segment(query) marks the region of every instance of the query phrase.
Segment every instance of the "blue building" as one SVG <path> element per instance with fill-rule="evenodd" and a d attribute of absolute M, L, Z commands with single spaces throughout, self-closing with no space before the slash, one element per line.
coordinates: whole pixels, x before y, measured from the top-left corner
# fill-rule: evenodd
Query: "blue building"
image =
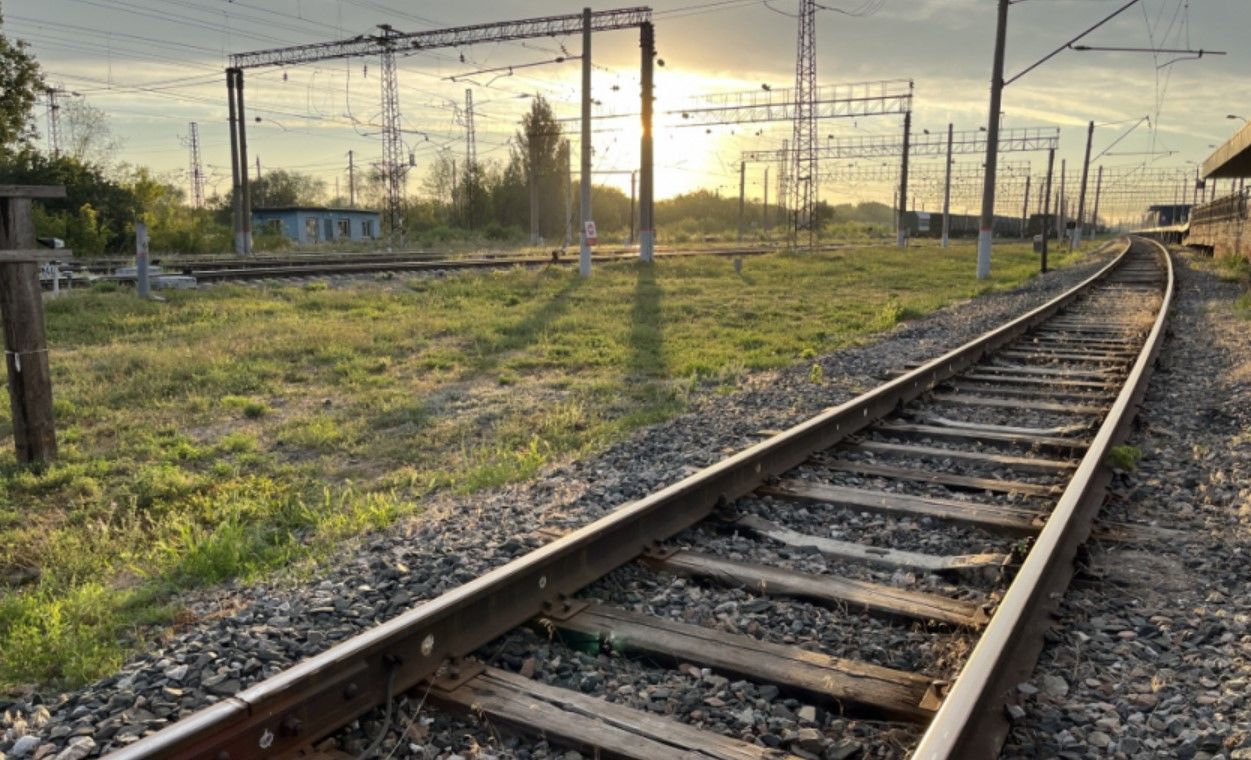
<path fill-rule="evenodd" d="M 252 225 L 255 233 L 282 234 L 302 245 L 308 245 L 341 241 L 367 241 L 377 239 L 380 235 L 380 214 L 373 211 L 358 209 L 301 206 L 293 207 L 255 208 L 252 212 Z"/>

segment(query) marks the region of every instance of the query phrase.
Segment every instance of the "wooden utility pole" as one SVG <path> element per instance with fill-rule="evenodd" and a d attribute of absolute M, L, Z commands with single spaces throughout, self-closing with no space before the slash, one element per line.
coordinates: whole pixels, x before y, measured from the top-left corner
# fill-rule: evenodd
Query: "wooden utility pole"
<path fill-rule="evenodd" d="M 37 250 L 31 204 L 31 198 L 62 198 L 66 195 L 64 186 L 26 186 L 0 185 L 0 318 L 3 322 L 6 364 L 17 462 L 22 463 L 42 463 L 56 459 L 57 451 L 52 406 L 52 394 L 44 320 L 42 289 L 39 278 L 39 261 L 68 258 L 73 255 L 67 250 Z"/>

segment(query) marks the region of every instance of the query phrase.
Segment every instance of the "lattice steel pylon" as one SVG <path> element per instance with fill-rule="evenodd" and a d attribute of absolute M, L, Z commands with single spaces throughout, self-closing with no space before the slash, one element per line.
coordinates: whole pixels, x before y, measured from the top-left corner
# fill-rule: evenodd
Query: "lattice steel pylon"
<path fill-rule="evenodd" d="M 467 88 L 465 91 L 465 116 L 466 138 L 466 171 L 470 170 L 476 163 L 476 143 L 472 89 Z"/>
<path fill-rule="evenodd" d="M 793 156 L 791 175 L 791 244 L 797 246 L 801 230 L 807 230 L 810 248 L 814 247 L 816 230 L 814 222 L 817 170 L 816 109 L 815 104 L 816 88 L 815 0 L 800 0 L 796 64 L 795 95 L 795 113 L 791 148 Z"/>
<path fill-rule="evenodd" d="M 404 147 L 401 134 L 401 120 L 399 107 L 398 82 L 394 37 L 398 34 L 390 25 L 384 24 L 379 26 L 382 32 L 378 39 L 381 49 L 380 53 L 382 73 L 381 81 L 383 154 L 381 166 L 387 194 L 387 219 L 392 237 L 402 242 L 404 237 L 403 203 L 407 167 L 404 157 Z"/>
<path fill-rule="evenodd" d="M 60 122 L 60 109 L 59 96 L 67 92 L 59 87 L 45 87 L 47 115 L 47 125 L 48 131 L 47 138 L 50 154 L 54 157 L 59 156 L 61 139 Z"/>
<path fill-rule="evenodd" d="M 192 201 L 194 208 L 200 209 L 204 207 L 204 176 L 200 148 L 199 130 L 197 122 L 191 121 L 189 125 L 189 175 Z"/>

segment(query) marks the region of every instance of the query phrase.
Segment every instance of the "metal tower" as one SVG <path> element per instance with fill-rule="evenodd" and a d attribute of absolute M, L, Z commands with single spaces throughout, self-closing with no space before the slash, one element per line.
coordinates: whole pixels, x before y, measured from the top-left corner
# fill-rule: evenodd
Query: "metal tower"
<path fill-rule="evenodd" d="M 387 23 L 379 26 L 383 33 L 379 38 L 382 74 L 381 80 L 383 156 L 381 170 L 386 183 L 387 201 L 387 217 L 392 236 L 403 240 L 403 200 L 407 167 L 403 157 L 404 148 L 402 140 L 398 93 L 398 80 L 395 56 L 395 30 Z"/>
<path fill-rule="evenodd" d="M 60 87 L 46 87 L 45 91 L 46 99 L 47 126 L 48 132 L 47 137 L 50 154 L 54 157 L 59 156 L 61 140 L 60 121 L 60 109 L 59 96 L 72 93 Z"/>
<path fill-rule="evenodd" d="M 190 156 L 189 175 L 191 190 L 191 196 L 194 208 L 201 209 L 204 205 L 204 176 L 201 157 L 198 125 L 195 121 L 189 123 L 189 148 Z"/>
<path fill-rule="evenodd" d="M 472 90 L 468 88 L 465 91 L 465 108 L 466 146 L 466 169 L 468 170 L 476 165 L 476 144 Z"/>
<path fill-rule="evenodd" d="M 816 201 L 817 156 L 815 95 L 816 89 L 815 0 L 800 0 L 796 66 L 794 123 L 791 148 L 793 155 L 791 178 L 792 191 L 791 204 L 791 229 L 792 245 L 798 245 L 799 231 L 807 229 L 810 248 L 815 244 L 814 208 Z"/>

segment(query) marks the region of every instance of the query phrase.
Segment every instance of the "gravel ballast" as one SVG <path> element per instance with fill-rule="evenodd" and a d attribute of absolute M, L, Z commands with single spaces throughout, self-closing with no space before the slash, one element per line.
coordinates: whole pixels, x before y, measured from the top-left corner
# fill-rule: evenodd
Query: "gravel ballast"
<path fill-rule="evenodd" d="M 1169 335 L 1129 442 L 1143 454 L 1134 471 L 1117 475 L 1102 514 L 1111 519 L 1150 523 L 1182 533 L 1147 544 L 1091 544 L 1088 571 L 1068 592 L 1033 678 L 1018 687 L 1021 704 L 1010 711 L 1015 723 L 1002 758 L 1157 758 L 1251 760 L 1251 398 L 1251 322 L 1233 308 L 1241 286 L 1218 279 L 1187 254 L 1175 258 L 1178 280 Z"/>
<path fill-rule="evenodd" d="M 646 429 L 595 456 L 553 468 L 530 482 L 468 497 L 435 498 L 420 516 L 345 548 L 343 559 L 308 581 L 220 589 L 190 605 L 197 621 L 163 647 L 137 656 L 117 674 L 70 693 L 41 693 L 0 702 L 0 752 L 11 758 L 80 758 L 114 750 L 246 687 L 542 544 L 537 530 L 578 527 L 761 438 L 761 431 L 785 428 L 876 385 L 908 364 L 928 359 L 1071 287 L 1108 260 L 1101 258 L 1038 278 L 1016 291 L 985 296 L 899 326 L 875 342 L 818 358 L 825 380 L 814 384 L 809 361 L 783 371 L 753 375 L 733 395 L 705 397 L 679 418 Z M 708 690 L 706 697 L 763 714 L 765 731 L 789 731 L 787 747 L 813 756 L 849 757 L 859 750 L 863 725 L 823 712 L 813 714 L 777 695 L 687 672 L 688 688 Z M 488 756 L 549 757 L 546 746 L 508 740 L 487 726 L 446 716 L 416 716 L 401 708 L 394 727 L 406 731 L 393 756 L 441 757 L 483 746 Z M 829 612 L 794 603 L 795 620 L 827 618 Z M 589 654 L 590 661 L 577 659 L 580 677 L 604 664 Z M 730 592 L 710 592 L 707 598 L 733 602 Z M 818 740 L 799 731 L 821 728 L 822 740 Z M 912 737 L 906 734 L 896 744 L 902 748 Z M 783 725 L 769 725 L 780 714 Z"/>

